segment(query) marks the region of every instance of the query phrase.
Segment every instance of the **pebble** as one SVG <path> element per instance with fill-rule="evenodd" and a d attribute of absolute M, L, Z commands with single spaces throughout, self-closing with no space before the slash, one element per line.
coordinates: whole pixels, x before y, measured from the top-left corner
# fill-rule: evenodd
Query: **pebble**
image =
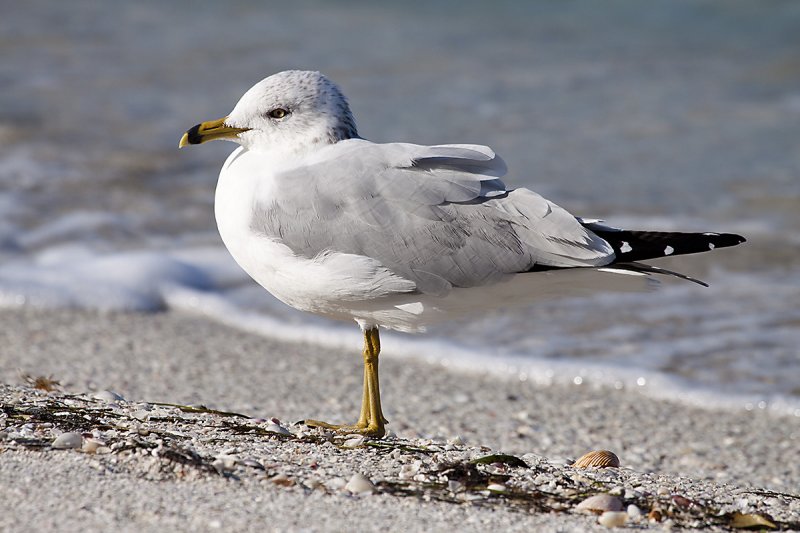
<path fill-rule="evenodd" d="M 633 504 L 629 504 L 631 505 L 628 505 L 627 510 L 628 517 L 634 520 L 638 519 L 642 516 L 642 512 L 639 508 L 639 507 Z"/>
<path fill-rule="evenodd" d="M 370 493 L 375 490 L 374 484 L 365 476 L 359 473 L 355 473 L 346 484 L 344 488 L 351 493 L 355 494 Z"/>
<path fill-rule="evenodd" d="M 494 483 L 492 483 L 486 486 L 487 490 L 492 491 L 494 491 L 503 492 L 507 490 L 505 485 Z"/>
<path fill-rule="evenodd" d="M 221 454 L 213 461 L 212 466 L 221 474 L 233 471 L 235 467 L 237 461 L 237 457 L 232 455 L 227 455 Z"/>
<path fill-rule="evenodd" d="M 337 491 L 343 489 L 347 485 L 347 481 L 345 479 L 338 477 L 329 480 L 324 483 L 326 488 L 331 491 Z"/>
<path fill-rule="evenodd" d="M 622 501 L 617 497 L 607 494 L 596 494 L 584 500 L 576 506 L 576 510 L 589 512 L 622 511 L 623 507 Z"/>
<path fill-rule="evenodd" d="M 598 518 L 598 523 L 606 527 L 611 528 L 616 527 L 620 527 L 624 525 L 628 519 L 628 514 L 625 512 L 605 511 Z"/>
<path fill-rule="evenodd" d="M 311 490 L 315 490 L 319 488 L 320 487 L 324 486 L 322 482 L 318 479 L 314 478 L 306 480 L 301 484 L 307 488 Z"/>

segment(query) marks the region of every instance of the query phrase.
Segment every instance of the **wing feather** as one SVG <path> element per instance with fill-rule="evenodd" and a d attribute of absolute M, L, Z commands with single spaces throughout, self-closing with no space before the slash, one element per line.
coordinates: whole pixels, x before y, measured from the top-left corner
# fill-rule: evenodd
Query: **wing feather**
<path fill-rule="evenodd" d="M 602 266 L 614 259 L 612 248 L 563 209 L 527 189 L 508 190 L 500 179 L 506 171 L 505 163 L 487 147 L 467 145 L 420 146 L 407 144 L 375 144 L 360 140 L 340 142 L 313 164 L 286 171 L 278 176 L 279 186 L 271 191 L 270 197 L 258 200 L 251 225 L 258 231 L 279 239 L 300 256 L 315 257 L 330 251 L 370 256 L 395 273 L 413 281 L 419 291 L 443 296 L 453 287 L 467 287 L 488 284 L 539 265 L 558 267 Z"/>

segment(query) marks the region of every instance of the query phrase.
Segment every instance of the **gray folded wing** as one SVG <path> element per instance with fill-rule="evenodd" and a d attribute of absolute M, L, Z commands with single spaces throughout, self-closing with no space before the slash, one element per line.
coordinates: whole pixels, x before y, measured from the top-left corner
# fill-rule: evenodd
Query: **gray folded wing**
<path fill-rule="evenodd" d="M 413 281 L 420 292 L 443 296 L 453 287 L 469 287 L 496 282 L 512 274 L 529 271 L 536 266 L 561 267 L 601 266 L 610 263 L 615 256 L 609 244 L 588 230 L 563 209 L 527 189 L 507 190 L 500 178 L 505 172 L 505 164 L 487 147 L 463 145 L 422 146 L 403 144 L 375 144 L 361 141 L 345 144 L 319 163 L 287 171 L 278 177 L 280 186 L 255 206 L 251 228 L 281 241 L 297 254 L 311 258 L 334 251 L 371 257 L 396 274 Z"/>

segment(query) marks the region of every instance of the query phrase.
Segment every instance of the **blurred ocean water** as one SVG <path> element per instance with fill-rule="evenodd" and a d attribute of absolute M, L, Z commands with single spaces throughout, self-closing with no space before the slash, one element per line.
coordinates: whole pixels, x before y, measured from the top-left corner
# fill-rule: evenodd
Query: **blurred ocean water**
<path fill-rule="evenodd" d="M 508 184 L 530 187 L 580 216 L 604 218 L 613 225 L 658 229 L 741 232 L 750 242 L 738 248 L 658 263 L 710 281 L 711 289 L 672 283 L 655 293 L 616 295 L 558 301 L 442 326 L 419 341 L 397 340 L 410 353 L 429 342 L 442 350 L 442 364 L 514 372 L 522 379 L 597 383 L 666 395 L 679 391 L 703 402 L 729 397 L 731 405 L 800 411 L 800 6 L 794 1 L 633 1 L 373 3 L 363 2 L 0 2 L 0 305 L 146 310 L 173 307 L 235 310 L 257 323 L 330 328 L 350 341 L 351 327 L 296 314 L 253 285 L 227 256 L 217 235 L 213 215 L 213 192 L 218 170 L 234 145 L 216 142 L 195 150 L 177 152 L 178 137 L 192 124 L 225 115 L 249 86 L 271 73 L 289 68 L 320 69 L 341 85 L 349 97 L 362 135 L 375 141 L 488 143 L 508 161 Z"/>

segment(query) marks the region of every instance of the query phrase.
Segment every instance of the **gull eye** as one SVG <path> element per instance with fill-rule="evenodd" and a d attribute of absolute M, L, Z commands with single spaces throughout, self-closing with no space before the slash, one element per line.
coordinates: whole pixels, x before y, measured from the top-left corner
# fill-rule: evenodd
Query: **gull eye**
<path fill-rule="evenodd" d="M 281 119 L 285 117 L 289 114 L 288 111 L 282 108 L 277 108 L 268 112 L 268 116 L 271 118 L 277 119 Z"/>

